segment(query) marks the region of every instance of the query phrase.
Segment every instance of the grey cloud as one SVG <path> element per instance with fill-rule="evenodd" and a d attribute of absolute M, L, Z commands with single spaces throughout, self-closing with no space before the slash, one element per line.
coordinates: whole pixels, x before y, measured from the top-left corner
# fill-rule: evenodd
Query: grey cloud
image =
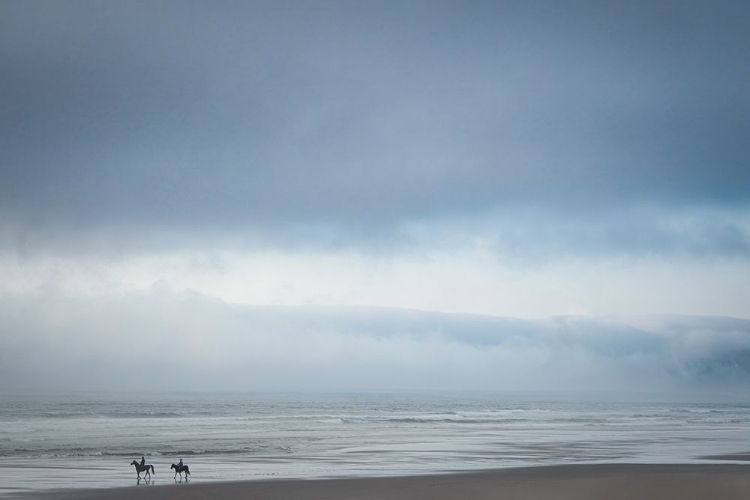
<path fill-rule="evenodd" d="M 750 381 L 750 320 L 716 317 L 598 318 L 562 317 L 539 321 L 373 308 L 266 307 L 234 306 L 195 295 L 173 295 L 165 291 L 88 300 L 72 300 L 50 291 L 0 301 L 4 324 L 0 332 L 3 348 L 0 352 L 0 390 L 84 389 L 175 389 L 174 380 L 189 380 L 188 390 L 341 390 L 440 389 L 612 391 L 670 392 L 701 397 L 707 394 L 735 394 Z"/>
<path fill-rule="evenodd" d="M 750 256 L 750 218 L 747 210 L 710 205 L 696 205 L 677 210 L 657 205 L 625 206 L 614 212 L 604 211 L 586 214 L 563 212 L 552 212 L 540 208 L 504 210 L 496 210 L 481 217 L 471 214 L 415 222 L 401 227 L 399 245 L 427 249 L 465 249 L 474 245 L 493 252 L 506 261 L 515 264 L 536 264 L 561 258 L 578 257 L 597 259 L 603 257 L 649 257 L 726 258 L 743 260 Z"/>
<path fill-rule="evenodd" d="M 698 203 L 748 206 L 750 104 L 745 86 L 750 71 L 744 61 L 750 42 L 742 21 L 748 15 L 746 3 L 669 2 L 616 4 L 539 2 L 411 3 L 201 3 L 4 2 L 0 18 L 0 115 L 0 206 L 16 223 L 77 229 L 149 227 L 196 231 L 212 228 L 282 232 L 300 226 L 334 228 L 344 239 L 357 239 L 377 230 L 388 232 L 404 221 L 456 213 L 476 213 L 532 205 L 556 212 L 571 211 L 584 219 L 592 211 L 612 212 L 641 201 L 680 208 Z"/>
<path fill-rule="evenodd" d="M 500 254 L 514 258 L 521 257 L 530 260 L 545 260 L 555 256 L 574 256 L 595 257 L 606 255 L 645 257 L 657 255 L 700 258 L 718 256 L 725 258 L 746 258 L 750 256 L 750 227 L 744 210 L 717 210 L 713 207 L 705 207 L 675 211 L 651 206 L 647 207 L 632 207 L 613 213 L 600 213 L 582 217 L 559 216 L 536 212 L 527 212 L 501 218 L 493 234 L 494 248 Z"/>
<path fill-rule="evenodd" d="M 182 227 L 157 227 L 132 224 L 72 230 L 58 218 L 23 217 L 21 222 L 6 214 L 0 214 L 0 248 L 24 260 L 51 253 L 64 256 L 115 257 L 134 254 L 167 253 L 188 248 L 210 255 L 221 249 L 231 249 L 250 252 L 271 250 L 316 252 L 349 251 L 370 255 L 387 256 L 402 254 L 423 255 L 434 252 L 491 251 L 502 261 L 515 265 L 533 265 L 571 257 L 596 259 L 616 257 L 652 258 L 735 259 L 740 262 L 750 257 L 750 209 L 705 205 L 698 205 L 677 209 L 655 205 L 643 205 L 585 214 L 521 208 L 495 210 L 482 214 L 466 212 L 449 216 L 435 216 L 378 226 L 313 223 L 278 223 L 270 227 L 258 224 L 230 231 L 219 224 L 196 231 Z"/>

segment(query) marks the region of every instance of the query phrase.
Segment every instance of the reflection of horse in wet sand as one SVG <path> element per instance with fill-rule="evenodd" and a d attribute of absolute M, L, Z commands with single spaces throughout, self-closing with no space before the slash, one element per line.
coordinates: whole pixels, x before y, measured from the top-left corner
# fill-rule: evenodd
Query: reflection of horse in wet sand
<path fill-rule="evenodd" d="M 149 464 L 142 465 L 134 460 L 131 465 L 135 466 L 137 474 L 138 479 L 140 479 L 140 473 L 145 471 L 144 477 L 150 477 L 154 470 L 153 465 Z"/>
<path fill-rule="evenodd" d="M 173 463 L 170 468 L 175 470 L 175 479 L 177 475 L 179 472 L 181 479 L 182 477 L 182 473 L 184 470 L 185 474 L 185 478 L 187 481 L 187 479 L 190 474 L 189 468 L 187 465 L 183 465 L 175 464 Z"/>

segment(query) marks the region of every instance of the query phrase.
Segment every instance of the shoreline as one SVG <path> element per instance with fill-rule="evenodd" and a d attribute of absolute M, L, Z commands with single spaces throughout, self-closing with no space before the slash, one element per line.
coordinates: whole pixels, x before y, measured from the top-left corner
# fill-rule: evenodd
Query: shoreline
<path fill-rule="evenodd" d="M 699 459 L 708 460 L 731 461 L 736 461 L 741 462 L 750 461 L 750 453 L 733 453 L 731 454 L 727 454 L 709 455 L 698 457 Z"/>
<path fill-rule="evenodd" d="M 21 492 L 7 497 L 12 499 L 73 500 L 107 500 L 194 499 L 230 500 L 251 498 L 289 500 L 374 500 L 379 499 L 402 500 L 444 500 L 466 498 L 477 500 L 504 498 L 539 500 L 550 498 L 583 500 L 605 498 L 612 500 L 636 498 L 643 500 L 669 499 L 682 500 L 714 498 L 745 500 L 750 497 L 750 465 L 740 464 L 577 464 L 525 467 L 450 473 L 386 477 L 368 477 L 329 479 L 267 479 L 219 482 L 146 485 L 98 489 L 73 489 Z"/>

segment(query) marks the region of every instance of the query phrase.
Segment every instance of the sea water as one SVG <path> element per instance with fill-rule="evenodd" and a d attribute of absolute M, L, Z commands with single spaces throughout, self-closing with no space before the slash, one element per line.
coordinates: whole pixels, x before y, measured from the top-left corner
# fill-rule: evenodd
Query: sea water
<path fill-rule="evenodd" d="M 750 452 L 750 403 L 695 403 L 615 400 L 601 401 L 594 398 L 531 394 L 455 393 L 379 394 L 111 394 L 88 393 L 47 396 L 0 396 L 0 495 L 22 491 L 76 487 L 107 487 L 173 483 L 175 479 L 169 465 L 182 459 L 190 468 L 192 482 L 273 478 L 310 478 L 412 474 L 523 466 L 596 462 L 679 463 L 703 460 L 708 455 Z M 137 481 L 132 461 L 143 457 L 156 468 L 150 481 Z"/>

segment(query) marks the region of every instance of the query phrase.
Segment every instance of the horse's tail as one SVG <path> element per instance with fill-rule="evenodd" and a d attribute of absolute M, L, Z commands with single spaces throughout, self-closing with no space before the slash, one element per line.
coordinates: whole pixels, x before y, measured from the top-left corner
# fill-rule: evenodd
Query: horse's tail
<path fill-rule="evenodd" d="M 149 465 L 151 469 L 151 473 L 154 474 L 155 474 L 154 468 L 153 465 Z"/>
<path fill-rule="evenodd" d="M 189 467 L 186 466 L 185 469 L 186 474 L 189 475 L 190 475 Z"/>

